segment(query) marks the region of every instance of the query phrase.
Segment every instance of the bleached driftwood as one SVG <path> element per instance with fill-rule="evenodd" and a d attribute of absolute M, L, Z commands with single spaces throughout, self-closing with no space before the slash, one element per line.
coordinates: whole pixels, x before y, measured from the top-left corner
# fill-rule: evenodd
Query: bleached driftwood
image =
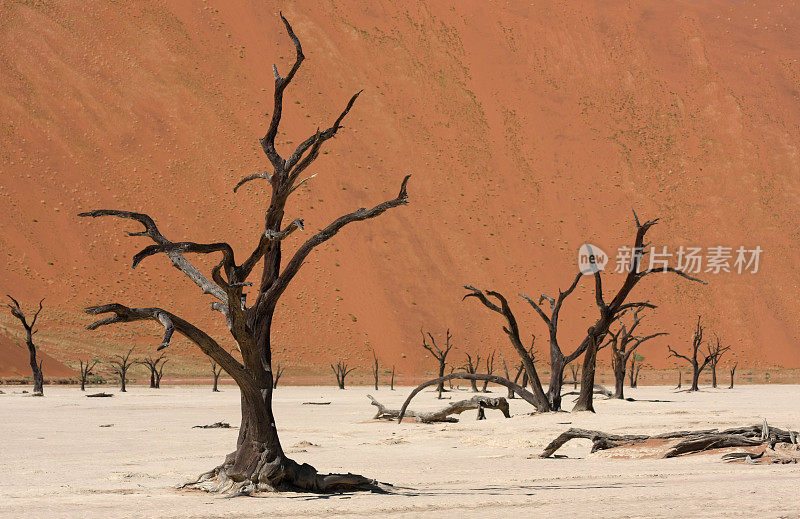
<path fill-rule="evenodd" d="M 510 418 L 509 405 L 505 397 L 494 398 L 481 395 L 477 395 L 470 399 L 453 402 L 442 409 L 437 411 L 421 412 L 410 410 L 405 411 L 404 416 L 413 417 L 417 421 L 422 423 L 443 422 L 458 422 L 457 418 L 450 415 L 456 415 L 468 410 L 478 409 L 478 420 L 485 419 L 485 409 L 499 409 L 506 418 Z M 374 418 L 379 419 L 394 420 L 400 416 L 401 410 L 388 408 L 370 395 L 366 395 L 378 409 Z"/>

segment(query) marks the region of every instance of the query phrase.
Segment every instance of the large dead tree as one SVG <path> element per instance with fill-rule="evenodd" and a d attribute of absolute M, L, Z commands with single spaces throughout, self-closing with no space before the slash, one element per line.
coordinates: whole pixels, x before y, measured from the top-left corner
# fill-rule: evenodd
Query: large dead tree
<path fill-rule="evenodd" d="M 147 367 L 150 372 L 150 388 L 160 388 L 160 383 L 161 375 L 163 371 L 163 364 L 167 363 L 166 355 L 163 353 L 157 357 L 153 356 L 147 356 L 138 363 Z"/>
<path fill-rule="evenodd" d="M 81 391 L 85 391 L 85 386 L 89 376 L 93 375 L 93 369 L 101 362 L 97 359 L 93 359 L 91 360 L 87 360 L 84 362 L 83 360 L 79 360 L 80 369 L 81 385 Z"/>
<path fill-rule="evenodd" d="M 713 345 L 709 340 L 707 347 L 707 352 L 711 359 L 709 364 L 712 376 L 712 387 L 717 389 L 717 366 L 719 361 L 724 354 L 732 348 L 728 346 L 723 347 L 719 337 L 716 333 Z"/>
<path fill-rule="evenodd" d="M 643 343 L 660 336 L 668 335 L 663 332 L 642 336 L 635 333 L 644 317 L 637 308 L 632 311 L 633 320 L 628 327 L 623 321 L 624 313 L 619 316 L 620 328 L 615 332 L 610 330 L 607 344 L 611 346 L 612 358 L 612 367 L 615 378 L 615 387 L 614 398 L 624 399 L 624 385 L 627 366 L 636 349 Z M 634 387 L 635 378 L 634 367 L 635 358 L 631 362 L 631 387 Z"/>
<path fill-rule="evenodd" d="M 563 367 L 585 352 L 581 378 L 581 391 L 572 411 L 593 411 L 594 376 L 596 363 L 596 353 L 609 331 L 611 324 L 626 310 L 655 307 L 648 302 L 627 302 L 629 296 L 637 284 L 648 275 L 663 272 L 674 273 L 688 280 L 705 283 L 679 269 L 667 266 L 645 269 L 640 266 L 646 253 L 644 240 L 647 232 L 657 223 L 658 219 L 641 223 L 634 211 L 636 230 L 629 267 L 624 281 L 611 299 L 607 300 L 603 287 L 602 271 L 598 270 L 593 273 L 595 288 L 595 303 L 600 313 L 594 325 L 588 328 L 586 335 L 571 355 L 564 356 L 558 343 L 557 326 L 560 309 L 564 301 L 574 290 L 583 275 L 578 273 L 569 288 L 554 298 L 542 295 L 538 303 L 531 298 L 520 294 L 546 323 L 550 333 L 551 355 L 551 386 L 545 394 L 531 355 L 522 346 L 518 323 L 505 297 L 497 291 L 483 291 L 465 284 L 468 293 L 463 298 L 475 297 L 486 307 L 504 316 L 507 324 L 503 328 L 522 361 L 533 389 L 537 411 L 544 412 L 560 408 L 560 390 L 563 379 Z M 539 304 L 545 301 L 549 303 L 551 311 L 550 315 L 546 314 Z"/>
<path fill-rule="evenodd" d="M 427 337 L 431 340 L 429 345 L 426 339 L 426 333 L 421 328 L 422 342 L 423 348 L 429 351 L 439 363 L 438 370 L 438 377 L 440 378 L 444 376 L 447 356 L 453 346 L 452 341 L 452 336 L 448 328 L 446 331 L 445 340 L 445 345 L 444 349 L 439 347 L 431 333 L 427 331 Z M 442 381 L 437 387 L 438 397 L 440 400 L 444 391 L 444 385 Z"/>
<path fill-rule="evenodd" d="M 12 316 L 20 321 L 26 333 L 26 343 L 29 353 L 29 363 L 32 371 L 33 383 L 33 396 L 43 396 L 43 383 L 42 360 L 37 360 L 37 349 L 33 341 L 33 336 L 39 331 L 35 327 L 38 318 L 42 310 L 44 298 L 40 300 L 38 309 L 29 323 L 18 301 L 9 295 L 7 296 L 12 302 L 12 304 L 7 304 L 11 312 Z"/>
<path fill-rule="evenodd" d="M 374 481 L 357 475 L 347 474 L 320 475 L 311 465 L 297 463 L 286 455 L 282 448 L 272 407 L 273 379 L 271 332 L 277 303 L 312 251 L 351 223 L 368 220 L 407 203 L 407 176 L 403 179 L 397 196 L 368 209 L 362 208 L 341 216 L 315 233 L 286 258 L 282 246 L 285 240 L 303 227 L 303 220 L 297 219 L 284 224 L 289 196 L 312 177 L 303 178 L 303 173 L 315 162 L 325 144 L 337 135 L 360 92 L 353 95 L 331 126 L 301 140 L 291 155 L 283 156 L 275 147 L 281 121 L 285 90 L 295 76 L 304 59 L 301 43 L 286 19 L 281 17 L 296 52 L 292 67 L 283 77 L 274 66 L 274 103 L 269 127 L 260 142 L 272 170 L 247 175 L 236 186 L 235 191 L 251 181 L 265 180 L 272 194 L 267 202 L 259 200 L 258 204 L 265 207 L 264 227 L 256 233 L 256 246 L 238 263 L 232 247 L 227 243 L 173 242 L 162 234 L 150 216 L 127 211 L 103 210 L 87 212 L 82 216 L 99 217 L 111 216 L 138 221 L 145 228 L 131 235 L 150 238 L 154 243 L 134 256 L 134 267 L 147 257 L 165 253 L 174 266 L 215 300 L 212 305 L 224 318 L 232 338 L 243 355 L 241 363 L 209 335 L 187 321 L 161 307 L 131 308 L 118 304 L 91 307 L 87 311 L 92 314 L 108 316 L 91 325 L 91 329 L 107 324 L 145 320 L 159 321 L 167 330 L 161 348 L 168 347 L 173 331 L 183 335 L 221 366 L 241 390 L 242 421 L 235 450 L 221 465 L 201 476 L 193 485 L 202 488 L 246 494 L 259 491 L 286 488 L 324 492 L 377 488 Z M 211 254 L 222 257 L 207 277 L 188 260 L 186 254 Z M 260 263 L 263 267 L 250 301 L 243 291 L 253 283 L 249 280 Z M 288 316 L 302 322 L 303 316 Z M 232 218 L 221 212 L 220 219 Z"/>
<path fill-rule="evenodd" d="M 114 354 L 105 362 L 111 366 L 111 371 L 119 377 L 121 386 L 120 392 L 127 392 L 126 388 L 128 372 L 131 367 L 138 363 L 135 361 L 129 358 L 136 347 L 132 347 L 126 354 Z"/>
<path fill-rule="evenodd" d="M 703 343 L 704 332 L 704 328 L 701 323 L 701 317 L 698 316 L 697 324 L 692 336 L 692 350 L 691 357 L 680 354 L 668 345 L 669 357 L 674 357 L 682 359 L 688 362 L 692 368 L 692 381 L 689 391 L 699 391 L 699 377 L 703 370 L 713 359 L 713 354 L 709 352 L 707 355 L 700 351 L 700 348 Z M 698 354 L 703 356 L 702 360 L 698 358 Z M 681 386 L 680 378 L 678 387 Z"/>
<path fill-rule="evenodd" d="M 337 385 L 339 389 L 345 389 L 345 382 L 346 376 L 356 369 L 355 367 L 349 368 L 346 362 L 342 361 L 338 361 L 335 365 L 331 363 L 331 367 L 336 377 Z"/>

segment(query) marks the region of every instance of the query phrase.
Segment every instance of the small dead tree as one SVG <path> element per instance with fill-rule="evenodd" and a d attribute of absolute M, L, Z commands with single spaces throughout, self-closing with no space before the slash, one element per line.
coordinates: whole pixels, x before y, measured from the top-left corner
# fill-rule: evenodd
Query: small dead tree
<path fill-rule="evenodd" d="M 212 360 L 211 363 L 213 378 L 213 385 L 212 392 L 219 392 L 218 385 L 218 381 L 221 374 L 223 370 L 221 366 L 218 367 L 217 363 Z"/>
<path fill-rule="evenodd" d="M 495 351 L 493 351 L 490 356 L 485 359 L 486 369 L 486 375 L 493 375 L 494 369 L 494 365 Z M 488 393 L 488 385 L 489 381 L 484 379 L 482 390 L 483 393 Z"/>
<path fill-rule="evenodd" d="M 631 360 L 631 371 L 632 379 L 630 388 L 637 388 L 638 384 L 639 374 L 643 366 L 644 356 L 638 354 L 634 354 Z"/>
<path fill-rule="evenodd" d="M 349 368 L 346 363 L 342 361 L 338 361 L 335 366 L 331 363 L 331 367 L 335 375 L 337 383 L 339 389 L 345 389 L 345 380 L 346 376 L 356 369 L 355 367 Z"/>
<path fill-rule="evenodd" d="M 632 315 L 633 319 L 629 326 L 622 322 L 625 312 L 619 315 L 620 327 L 616 332 L 609 332 L 608 343 L 611 347 L 612 357 L 612 366 L 615 378 L 615 390 L 613 398 L 624 399 L 624 384 L 627 365 L 637 348 L 643 343 L 660 336 L 667 335 L 665 331 L 645 336 L 639 336 L 634 334 L 645 316 L 640 314 L 640 309 L 633 309 Z M 631 361 L 631 386 L 633 388 L 635 356 Z"/>
<path fill-rule="evenodd" d="M 570 364 L 570 368 L 572 377 L 573 389 L 577 389 L 578 385 L 578 381 L 579 367 L 575 364 Z"/>
<path fill-rule="evenodd" d="M 287 208 L 298 209 L 297 205 L 288 203 L 292 194 L 313 177 L 303 175 L 320 155 L 326 143 L 338 135 L 360 92 L 353 95 L 331 125 L 303 139 L 291 139 L 297 143 L 290 153 L 278 151 L 276 144 L 283 114 L 284 94 L 305 59 L 301 43 L 288 21 L 281 14 L 281 19 L 295 50 L 295 59 L 284 76 L 273 66 L 274 90 L 269 125 L 259 143 L 269 162 L 266 170 L 244 176 L 233 191 L 252 181 L 264 180 L 268 188 L 267 200 L 258 200 L 257 205 L 264 208 L 263 223 L 255 234 L 255 244 L 238 263 L 235 249 L 228 243 L 173 242 L 163 235 L 150 215 L 125 211 L 101 209 L 82 213 L 85 217 L 114 217 L 138 221 L 144 228 L 129 235 L 149 238 L 154 242 L 134 256 L 133 267 L 149 256 L 165 254 L 175 267 L 215 300 L 211 305 L 220 315 L 242 355 L 241 362 L 233 357 L 211 336 L 177 315 L 159 307 L 131 308 L 117 303 L 91 307 L 86 312 L 93 315 L 110 314 L 89 326 L 91 330 L 107 324 L 147 320 L 161 323 L 166 329 L 161 348 L 168 347 L 173 331 L 182 334 L 224 369 L 240 388 L 242 419 L 235 449 L 221 464 L 201 476 L 189 486 L 220 492 L 245 494 L 284 489 L 318 492 L 373 490 L 380 488 L 372 479 L 352 474 L 320 474 L 311 465 L 298 463 L 287 455 L 280 442 L 273 406 L 272 332 L 279 301 L 314 250 L 351 224 L 372 219 L 408 203 L 408 174 L 402 181 L 397 195 L 370 208 L 360 208 L 331 221 L 290 252 L 284 245 L 288 238 L 304 227 L 302 218 L 285 223 Z M 206 276 L 186 256 L 190 254 L 217 255 L 221 258 Z M 218 211 L 221 223 L 242 222 L 228 209 Z M 254 285 L 252 301 L 248 301 L 244 290 Z M 303 320 L 303 315 L 292 315 L 292 320 Z M 254 283 L 250 279 L 256 275 L 260 278 Z M 285 146 L 290 139 L 281 137 Z"/>
<path fill-rule="evenodd" d="M 35 313 L 30 323 L 28 323 L 27 319 L 17 300 L 8 295 L 13 304 L 7 304 L 11 312 L 12 316 L 20 321 L 26 333 L 26 343 L 29 353 L 29 363 L 32 371 L 33 381 L 33 396 L 43 396 L 43 383 L 42 360 L 37 360 L 37 349 L 33 342 L 33 336 L 39 331 L 35 327 L 38 318 L 42 310 L 44 298 L 39 302 L 39 308 Z"/>
<path fill-rule="evenodd" d="M 719 336 L 715 333 L 715 340 L 713 344 L 709 343 L 707 347 L 708 354 L 711 358 L 710 365 L 712 377 L 712 387 L 717 389 L 717 366 L 719 361 L 724 354 L 732 348 L 729 346 L 722 346 Z"/>
<path fill-rule="evenodd" d="M 739 362 L 735 362 L 729 369 L 730 373 L 730 382 L 729 389 L 735 388 L 734 387 L 734 380 L 735 372 L 737 368 Z"/>
<path fill-rule="evenodd" d="M 701 317 L 698 316 L 697 324 L 692 336 L 692 350 L 691 357 L 680 354 L 668 345 L 669 356 L 683 359 L 691 365 L 692 369 L 692 381 L 690 391 L 699 391 L 699 378 L 702 371 L 713 359 L 714 355 L 710 351 L 707 356 L 700 351 L 700 347 L 703 343 L 704 329 L 701 323 Z M 698 354 L 703 355 L 703 360 L 698 359 Z M 679 388 L 680 386 L 680 378 L 679 380 Z"/>
<path fill-rule="evenodd" d="M 502 359 L 506 379 L 511 380 L 516 384 L 524 371 L 524 367 L 521 362 L 517 367 L 515 375 L 512 380 L 510 375 L 507 363 L 504 357 L 501 352 L 501 361 Z M 507 398 L 512 399 L 516 398 L 516 394 L 511 387 L 507 387 Z M 527 384 L 523 383 L 523 387 Z"/>
<path fill-rule="evenodd" d="M 452 336 L 448 328 L 446 331 L 445 340 L 445 345 L 444 349 L 439 347 L 431 333 L 427 331 L 427 337 L 431 340 L 429 345 L 426 339 L 426 333 L 421 328 L 422 342 L 423 348 L 429 351 L 439 363 L 438 370 L 439 378 L 443 377 L 444 375 L 446 364 L 446 358 L 453 346 L 452 342 Z M 441 399 L 443 391 L 445 391 L 443 382 L 437 386 L 438 398 Z M 450 384 L 451 390 L 452 388 L 452 384 Z"/>
<path fill-rule="evenodd" d="M 274 374 L 273 389 L 277 389 L 278 385 L 278 382 L 281 377 L 283 373 L 285 368 L 281 364 L 280 362 L 275 362 Z"/>
<path fill-rule="evenodd" d="M 129 358 L 136 347 L 132 347 L 125 355 L 117 354 L 113 355 L 105 362 L 111 366 L 112 372 L 116 374 L 120 379 L 121 387 L 120 392 L 126 392 L 126 385 L 128 372 L 131 367 L 137 363 Z"/>
<path fill-rule="evenodd" d="M 138 363 L 147 367 L 150 372 L 150 388 L 159 388 L 160 386 L 161 373 L 163 369 L 163 364 L 167 362 L 166 355 L 163 353 L 157 357 L 148 356 Z"/>
<path fill-rule="evenodd" d="M 394 391 L 394 387 L 395 369 L 395 365 L 393 364 L 392 366 L 390 384 L 390 390 Z"/>
<path fill-rule="evenodd" d="M 480 363 L 481 358 L 480 354 L 476 353 L 474 359 L 469 353 L 465 353 L 466 359 L 466 363 L 462 368 L 469 374 L 477 374 Z M 472 391 L 477 393 L 478 389 L 475 380 L 471 378 L 470 383 Z"/>
<path fill-rule="evenodd" d="M 92 369 L 101 362 L 97 359 L 93 359 L 91 360 L 87 360 L 84 362 L 83 360 L 79 360 L 80 367 L 81 387 L 81 391 L 85 391 L 85 386 L 89 376 L 93 375 Z"/>
<path fill-rule="evenodd" d="M 379 362 L 376 353 L 374 349 L 372 349 L 373 361 L 372 368 L 372 372 L 374 380 L 374 388 L 376 391 L 379 390 L 378 383 L 379 385 Z"/>
<path fill-rule="evenodd" d="M 678 383 L 675 389 L 680 389 L 682 386 L 682 372 L 680 368 L 677 368 L 678 373 L 679 377 L 678 379 Z"/>

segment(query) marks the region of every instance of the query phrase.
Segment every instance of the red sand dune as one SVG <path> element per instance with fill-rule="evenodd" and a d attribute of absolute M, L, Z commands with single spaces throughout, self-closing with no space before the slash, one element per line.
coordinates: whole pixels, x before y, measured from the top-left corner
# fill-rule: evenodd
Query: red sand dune
<path fill-rule="evenodd" d="M 180 278 L 163 257 L 150 258 L 133 271 L 130 257 L 148 242 L 124 236 L 130 222 L 76 219 L 77 212 L 95 208 L 131 209 L 150 213 L 170 239 L 201 241 L 228 240 L 242 256 L 255 244 L 266 199 L 265 186 L 252 183 L 235 195 L 231 189 L 238 179 L 268 166 L 256 139 L 263 134 L 271 106 L 273 61 L 285 72 L 294 53 L 276 15 L 282 9 L 303 41 L 307 60 L 288 92 L 281 137 L 283 151 L 334 119 L 352 92 L 364 89 L 345 127 L 313 168 L 318 176 L 295 195 L 287 218 L 304 217 L 307 236 L 341 213 L 393 197 L 404 174 L 411 173 L 410 204 L 366 224 L 354 224 L 313 254 L 278 310 L 276 356 L 299 370 L 323 370 L 339 354 L 365 364 L 370 347 L 402 373 L 419 373 L 434 367 L 420 347 L 419 329 L 454 330 L 459 363 L 465 350 L 511 352 L 498 318 L 471 300 L 461 302 L 463 283 L 500 290 L 511 299 L 525 334 L 536 333 L 544 352 L 545 326 L 516 294 L 554 293 L 568 284 L 576 268 L 578 246 L 587 241 L 612 252 L 633 241 L 632 206 L 642 218 L 663 218 L 649 236 L 655 246 L 759 246 L 764 250 L 758 274 L 706 274 L 707 287 L 669 276 L 653 276 L 640 284 L 633 296 L 660 304 L 648 326 L 671 333 L 641 349 L 649 363 L 667 368 L 666 344 L 685 349 L 697 314 L 751 367 L 800 367 L 798 305 L 798 222 L 800 115 L 800 14 L 787 3 L 729 1 L 590 2 L 461 0 L 446 2 L 268 2 L 237 0 L 115 3 L 74 1 L 5 3 L 0 11 L 0 184 L 1 288 L 30 303 L 45 295 L 49 337 L 41 347 L 64 361 L 74 353 L 55 338 L 67 335 L 90 353 L 122 348 L 120 340 L 155 347 L 161 330 L 145 323 L 86 333 L 83 306 L 105 302 L 163 306 L 224 337 L 224 326 L 189 282 Z M 590 283 L 584 283 L 564 308 L 561 341 L 568 348 L 596 317 Z M 205 366 L 190 345 L 178 340 L 172 352 Z M 621 274 L 607 275 L 608 290 L 620 282 Z M 9 314 L 1 321 L 15 331 Z"/>

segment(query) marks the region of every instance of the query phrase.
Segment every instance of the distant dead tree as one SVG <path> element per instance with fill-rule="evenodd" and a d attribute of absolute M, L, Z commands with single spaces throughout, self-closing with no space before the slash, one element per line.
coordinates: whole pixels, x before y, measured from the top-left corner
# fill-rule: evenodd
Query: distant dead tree
<path fill-rule="evenodd" d="M 213 385 L 212 392 L 219 392 L 218 385 L 218 381 L 221 374 L 223 370 L 221 366 L 218 367 L 217 363 L 213 360 L 211 360 L 211 364 L 213 377 Z"/>
<path fill-rule="evenodd" d="M 480 354 L 476 353 L 474 358 L 469 353 L 465 353 L 466 359 L 466 364 L 462 367 L 468 374 L 476 374 L 479 368 L 481 358 Z M 475 379 L 471 379 L 470 383 L 472 391 L 477 393 L 478 391 Z"/>
<path fill-rule="evenodd" d="M 682 386 L 682 372 L 680 368 L 677 368 L 678 373 L 679 377 L 678 379 L 678 383 L 675 389 L 680 389 Z"/>
<path fill-rule="evenodd" d="M 93 359 L 91 360 L 87 360 L 84 362 L 83 360 L 79 360 L 80 367 L 81 387 L 81 391 L 85 391 L 85 386 L 89 376 L 93 375 L 92 370 L 101 362 L 97 359 Z"/>
<path fill-rule="evenodd" d="M 273 389 L 277 389 L 278 385 L 278 382 L 281 377 L 283 373 L 285 368 L 281 364 L 280 362 L 275 362 L 274 374 Z"/>
<path fill-rule="evenodd" d="M 420 332 L 422 336 L 423 347 L 430 352 L 439 363 L 438 371 L 440 379 L 444 375 L 446 364 L 446 358 L 453 346 L 452 341 L 451 343 L 452 337 L 448 328 L 446 331 L 445 340 L 445 345 L 444 349 L 439 347 L 431 333 L 427 331 L 427 335 L 430 340 L 430 345 L 426 340 L 426 333 L 421 328 Z M 438 397 L 440 400 L 444 391 L 444 383 L 440 382 L 437 387 Z M 450 384 L 451 390 L 452 388 L 452 384 Z"/>
<path fill-rule="evenodd" d="M 645 342 L 660 336 L 667 335 L 664 331 L 644 336 L 636 335 L 636 331 L 645 316 L 640 314 L 640 310 L 635 308 L 632 312 L 633 319 L 628 327 L 623 321 L 626 312 L 622 312 L 619 317 L 620 327 L 616 332 L 610 331 L 608 343 L 611 347 L 612 357 L 612 367 L 615 378 L 615 390 L 613 398 L 624 399 L 624 385 L 626 370 L 629 361 L 638 347 Z M 635 376 L 634 369 L 635 357 L 631 362 L 631 371 L 630 375 L 632 388 Z"/>
<path fill-rule="evenodd" d="M 639 374 L 643 366 L 642 361 L 643 363 L 645 357 L 637 353 L 631 357 L 631 362 L 629 379 L 629 384 L 631 388 L 637 388 L 638 384 Z"/>
<path fill-rule="evenodd" d="M 493 351 L 490 356 L 485 359 L 486 369 L 486 374 L 493 375 L 494 367 L 495 351 Z M 489 381 L 484 379 L 482 390 L 483 394 L 488 392 L 488 385 Z"/>
<path fill-rule="evenodd" d="M 118 304 L 89 307 L 86 312 L 94 315 L 111 314 L 88 327 L 93 329 L 107 324 L 148 320 L 160 323 L 166 328 L 161 348 L 168 347 L 173 331 L 182 334 L 222 367 L 240 388 L 242 419 L 235 450 L 223 462 L 190 485 L 241 494 L 278 489 L 326 492 L 377 489 L 374 480 L 351 474 L 321 475 L 310 465 L 297 463 L 282 450 L 272 403 L 274 373 L 272 363 L 272 332 L 279 301 L 313 251 L 351 223 L 369 220 L 408 203 L 407 185 L 410 175 L 403 179 L 395 196 L 370 208 L 361 208 L 343 215 L 322 227 L 292 252 L 283 247 L 288 238 L 305 227 L 301 218 L 285 223 L 287 210 L 301 210 L 300 205 L 288 203 L 292 194 L 315 176 L 302 176 L 320 155 L 326 143 L 338 135 L 360 92 L 353 95 L 331 125 L 303 139 L 284 137 L 280 129 L 285 92 L 305 58 L 300 41 L 287 20 L 280 17 L 295 49 L 295 59 L 284 76 L 273 66 L 274 90 L 269 126 L 259 142 L 269 162 L 266 170 L 247 175 L 235 187 L 235 191 L 251 181 L 264 180 L 268 191 L 267 200 L 258 200 L 257 206 L 264 208 L 263 226 L 254 234 L 256 243 L 237 264 L 234 248 L 228 243 L 173 242 L 163 235 L 148 214 L 103 209 L 81 213 L 87 217 L 115 217 L 138 221 L 144 228 L 129 235 L 150 238 L 154 243 L 134 255 L 133 266 L 153 255 L 166 254 L 174 266 L 215 300 L 211 306 L 221 317 L 242 354 L 241 362 L 233 357 L 214 338 L 180 317 L 159 307 L 131 308 Z M 206 276 L 186 258 L 187 254 L 220 255 L 219 261 Z M 219 223 L 240 223 L 230 208 L 218 208 Z M 292 152 L 281 155 L 275 144 L 279 134 L 282 145 L 297 142 Z M 253 290 L 253 301 L 247 301 L 245 289 L 254 285 L 250 278 L 259 275 Z M 294 321 L 302 321 L 304 316 L 287 314 Z"/>
<path fill-rule="evenodd" d="M 713 359 L 714 355 L 710 352 L 707 356 L 700 351 L 700 347 L 703 343 L 704 329 L 701 323 L 701 317 L 698 316 L 697 324 L 692 336 L 692 350 L 691 357 L 678 353 L 668 345 L 669 356 L 683 359 L 691 365 L 692 369 L 692 381 L 690 391 L 699 391 L 699 378 L 702 371 Z M 698 359 L 698 353 L 704 356 L 702 360 Z"/>
<path fill-rule="evenodd" d="M 517 367 L 515 376 L 511 379 L 507 363 L 504 357 L 501 352 L 501 358 L 503 365 L 506 379 L 511 380 L 516 384 L 524 371 L 524 367 L 521 362 Z M 515 392 L 509 387 L 507 390 L 507 399 L 514 399 L 516 396 Z M 523 382 L 522 386 L 524 387 L 527 385 Z"/>
<path fill-rule="evenodd" d="M 163 371 L 163 366 L 167 361 L 165 354 L 162 354 L 157 357 L 148 356 L 138 363 L 147 367 L 150 372 L 150 388 L 160 388 L 161 375 Z"/>
<path fill-rule="evenodd" d="M 349 368 L 346 363 L 342 361 L 338 361 L 335 366 L 331 363 L 331 367 L 336 377 L 337 384 L 339 389 L 345 389 L 345 380 L 346 376 L 356 369 L 355 367 Z"/>
<path fill-rule="evenodd" d="M 390 384 L 390 390 L 394 391 L 394 387 L 395 369 L 395 365 L 393 364 L 392 366 Z"/>
<path fill-rule="evenodd" d="M 570 368 L 572 377 L 573 389 L 577 389 L 578 384 L 578 380 L 579 368 L 576 364 L 570 364 Z"/>
<path fill-rule="evenodd" d="M 735 388 L 734 387 L 734 376 L 738 365 L 738 361 L 729 368 L 730 374 L 730 382 L 729 389 Z"/>
<path fill-rule="evenodd" d="M 372 368 L 372 372 L 374 380 L 374 389 L 377 390 L 380 388 L 378 387 L 379 381 L 379 362 L 376 353 L 374 349 L 372 349 L 373 361 Z"/>
<path fill-rule="evenodd" d="M 136 361 L 131 360 L 130 357 L 135 348 L 133 346 L 125 355 L 117 354 L 113 355 L 105 362 L 111 366 L 112 372 L 116 374 L 120 379 L 121 387 L 120 392 L 126 392 L 126 385 L 128 372 L 131 367 L 136 364 Z"/>
<path fill-rule="evenodd" d="M 551 382 L 546 395 L 544 391 L 532 358 L 525 350 L 520 339 L 519 327 L 506 298 L 497 291 L 483 291 L 465 284 L 468 293 L 463 298 L 474 297 L 489 309 L 504 316 L 507 324 L 503 328 L 524 364 L 528 377 L 532 386 L 537 411 L 542 412 L 560 409 L 560 392 L 563 379 L 563 368 L 580 355 L 585 354 L 581 376 L 581 390 L 572 411 L 593 411 L 594 378 L 596 363 L 596 353 L 609 331 L 611 324 L 617 320 L 621 312 L 628 310 L 655 307 L 647 302 L 626 302 L 633 288 L 644 278 L 652 273 L 669 272 L 696 282 L 705 283 L 679 269 L 667 266 L 645 269 L 640 268 L 644 254 L 644 241 L 646 233 L 657 223 L 658 219 L 641 223 L 634 211 L 636 232 L 628 271 L 622 284 L 609 302 L 605 298 L 602 281 L 602 270 L 592 269 L 595 285 L 595 302 L 599 312 L 599 317 L 593 326 L 589 327 L 585 337 L 571 354 L 564 355 L 558 343 L 557 331 L 558 315 L 564 301 L 575 289 L 583 274 L 578 272 L 569 288 L 555 298 L 544 295 L 539 298 L 539 303 L 524 294 L 520 294 L 534 309 L 547 325 L 550 337 L 551 352 Z M 540 305 L 544 300 L 550 304 L 551 315 L 546 314 Z"/>
<path fill-rule="evenodd" d="M 27 319 L 18 301 L 8 294 L 7 296 L 14 304 L 7 304 L 11 312 L 11 315 L 20 321 L 26 333 L 26 343 L 29 353 L 29 363 L 32 371 L 33 381 L 33 396 L 43 396 L 43 383 L 42 360 L 37 360 L 37 348 L 33 342 L 33 336 L 39 331 L 35 327 L 38 318 L 42 310 L 44 298 L 39 302 L 39 308 L 35 313 L 30 323 L 28 323 Z"/>
<path fill-rule="evenodd" d="M 717 389 L 717 366 L 719 361 L 724 354 L 732 348 L 729 346 L 723 347 L 719 337 L 715 332 L 715 340 L 713 344 L 710 341 L 707 346 L 708 355 L 711 357 L 710 365 L 712 376 L 712 387 Z"/>

